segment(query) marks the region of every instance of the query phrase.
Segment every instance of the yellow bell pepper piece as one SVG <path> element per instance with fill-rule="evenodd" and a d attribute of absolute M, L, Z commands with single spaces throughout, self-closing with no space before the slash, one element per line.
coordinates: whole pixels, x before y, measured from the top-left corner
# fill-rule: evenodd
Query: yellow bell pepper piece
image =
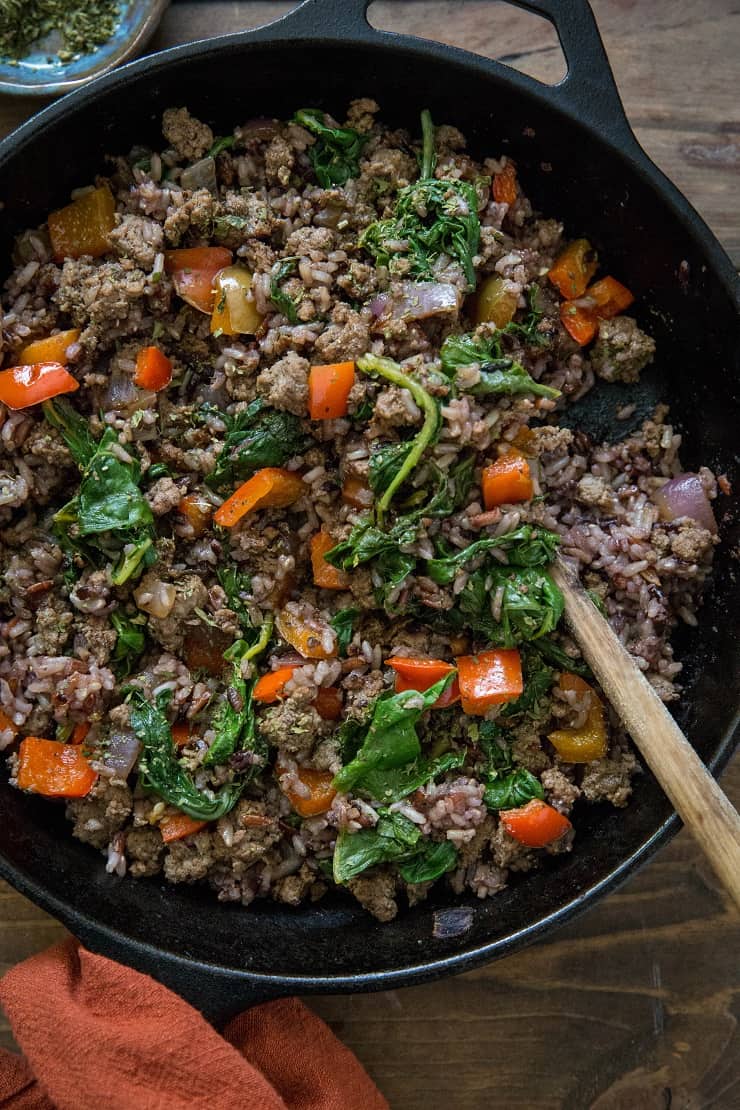
<path fill-rule="evenodd" d="M 517 307 L 517 295 L 504 287 L 505 283 L 503 278 L 496 276 L 488 276 L 481 284 L 475 296 L 473 317 L 476 324 L 489 322 L 495 324 L 499 328 L 505 327 L 512 319 Z"/>
<path fill-rule="evenodd" d="M 257 310 L 254 300 L 250 296 L 252 281 L 252 275 L 245 267 L 238 265 L 224 267 L 216 276 L 215 283 L 216 294 L 214 310 L 212 314 L 210 332 L 232 336 L 242 334 L 256 335 L 262 322 L 262 317 Z"/>
<path fill-rule="evenodd" d="M 549 734 L 548 738 L 563 761 L 571 763 L 587 763 L 604 757 L 607 753 L 607 735 L 604 705 L 588 684 L 577 676 L 569 673 L 562 673 L 559 683 L 560 687 L 565 690 L 571 689 L 582 693 L 589 692 L 591 696 L 591 703 L 585 723 L 581 727 L 556 730 Z"/>
<path fill-rule="evenodd" d="M 56 333 L 47 337 L 30 342 L 19 352 L 18 361 L 23 364 L 31 364 L 45 362 L 58 362 L 63 366 L 67 364 L 66 352 L 67 348 L 78 341 L 80 336 L 80 329 L 72 329 Z"/>
<path fill-rule="evenodd" d="M 66 258 L 78 258 L 84 255 L 99 257 L 110 249 L 108 237 L 115 224 L 115 202 L 108 186 L 102 186 L 80 197 L 65 207 L 50 214 L 47 221 L 52 247 L 57 261 L 62 261 Z"/>

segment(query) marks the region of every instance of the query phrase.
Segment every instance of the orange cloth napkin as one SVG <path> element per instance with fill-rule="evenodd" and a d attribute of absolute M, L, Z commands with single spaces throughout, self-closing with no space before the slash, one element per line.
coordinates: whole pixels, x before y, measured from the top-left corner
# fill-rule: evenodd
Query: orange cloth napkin
<path fill-rule="evenodd" d="M 388 1104 L 355 1058 L 334 1036 L 326 1025 L 295 998 L 261 1004 L 233 1019 L 221 1035 L 187 1002 L 148 976 L 91 953 L 70 939 L 14 967 L 0 982 L 0 997 L 24 1056 L 5 1051 L 0 1056 L 0 1107 L 16 1110 L 388 1110 Z"/>

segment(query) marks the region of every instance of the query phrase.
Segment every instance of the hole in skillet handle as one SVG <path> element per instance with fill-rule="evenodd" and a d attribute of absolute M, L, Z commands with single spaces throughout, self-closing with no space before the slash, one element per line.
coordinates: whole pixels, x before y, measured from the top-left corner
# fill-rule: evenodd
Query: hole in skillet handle
<path fill-rule="evenodd" d="M 502 63 L 546 85 L 556 85 L 566 77 L 568 68 L 556 29 L 550 20 L 527 9 L 515 7 L 503 0 L 486 0 L 464 5 L 450 17 L 450 6 L 447 0 L 428 0 L 423 4 L 408 3 L 400 5 L 393 0 L 373 0 L 366 15 L 372 27 L 382 31 L 407 34 L 461 48 Z"/>

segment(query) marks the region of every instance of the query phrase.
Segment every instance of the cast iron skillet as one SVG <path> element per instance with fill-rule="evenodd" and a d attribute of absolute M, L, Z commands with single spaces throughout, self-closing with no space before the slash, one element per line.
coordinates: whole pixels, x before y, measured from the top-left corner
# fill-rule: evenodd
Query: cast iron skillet
<path fill-rule="evenodd" d="M 44 111 L 0 145 L 1 247 L 7 253 L 15 233 L 44 219 L 49 210 L 66 202 L 70 189 L 89 182 L 107 154 L 158 140 L 162 109 L 184 103 L 222 134 L 240 120 L 259 115 L 289 116 L 299 106 L 323 106 L 341 116 L 350 98 L 368 94 L 380 101 L 383 119 L 418 130 L 418 110 L 428 105 L 435 119 L 460 125 L 474 153 L 511 152 L 536 206 L 566 221 L 570 235 L 587 234 L 636 294 L 641 321 L 658 339 L 659 371 L 650 388 L 670 391 L 674 417 L 685 433 L 684 463 L 689 468 L 705 463 L 722 473 L 731 465 L 738 424 L 736 402 L 738 284 L 730 262 L 701 219 L 640 149 L 628 125 L 586 0 L 515 0 L 556 23 L 570 71 L 564 81 L 551 88 L 498 64 L 439 44 L 378 32 L 364 21 L 368 0 L 310 0 L 270 27 L 183 47 L 125 66 Z M 60 809 L 1 785 L 0 875 L 61 920 L 90 947 L 152 974 L 181 992 L 213 1018 L 225 1016 L 260 998 L 291 993 L 371 990 L 426 980 L 492 960 L 542 936 L 622 881 L 677 830 L 678 822 L 653 778 L 643 775 L 628 810 L 588 806 L 576 812 L 577 839 L 573 855 L 558 857 L 487 902 L 443 893 L 382 926 L 341 893 L 299 910 L 259 902 L 249 909 L 220 904 L 205 890 L 150 881 L 121 881 L 105 874 L 99 855 L 72 838 Z M 698 631 L 679 637 L 687 684 L 677 715 L 711 769 L 718 773 L 730 755 L 740 687 L 736 630 L 739 612 L 727 556 L 728 537 Z"/>

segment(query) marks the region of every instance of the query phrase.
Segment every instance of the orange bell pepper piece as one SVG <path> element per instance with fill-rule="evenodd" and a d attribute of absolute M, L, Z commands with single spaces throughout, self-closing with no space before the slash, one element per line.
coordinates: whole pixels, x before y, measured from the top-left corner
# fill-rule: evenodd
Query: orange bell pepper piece
<path fill-rule="evenodd" d="M 83 797 L 88 794 L 97 780 L 98 776 L 83 753 L 81 744 L 64 744 L 38 737 L 28 736 L 20 744 L 17 783 L 19 788 L 49 797 Z"/>
<path fill-rule="evenodd" d="M 297 813 L 303 817 L 310 817 L 324 813 L 329 809 L 336 794 L 336 790 L 332 787 L 333 775 L 329 772 L 325 772 L 312 769 L 299 767 L 296 771 L 297 776 L 304 787 L 311 792 L 306 796 L 290 789 L 284 789 L 284 793 Z M 277 767 L 279 775 L 281 766 Z"/>
<path fill-rule="evenodd" d="M 345 479 L 342 488 L 342 500 L 346 503 L 360 510 L 368 508 L 372 505 L 374 499 L 374 495 L 368 486 L 359 478 L 350 477 Z"/>
<path fill-rule="evenodd" d="M 326 659 L 336 656 L 336 635 L 329 625 L 310 615 L 298 614 L 287 607 L 277 612 L 275 622 L 277 630 L 281 637 L 303 657 L 311 659 Z M 328 632 L 332 645 L 328 650 L 323 644 Z"/>
<path fill-rule="evenodd" d="M 215 523 L 222 527 L 233 527 L 247 513 L 260 508 L 280 508 L 289 506 L 301 497 L 306 488 L 300 476 L 293 472 L 280 468 L 267 467 L 258 471 L 235 491 L 216 511 L 213 518 Z"/>
<path fill-rule="evenodd" d="M 572 827 L 571 822 L 563 815 L 542 800 L 533 799 L 524 806 L 510 810 L 501 810 L 499 816 L 505 830 L 513 839 L 528 847 L 541 848 L 560 838 L 564 833 Z"/>
<path fill-rule="evenodd" d="M 157 346 L 147 346 L 137 353 L 134 383 L 139 388 L 157 392 L 168 386 L 172 378 L 172 362 Z"/>
<path fill-rule="evenodd" d="M 531 500 L 534 490 L 529 464 L 526 458 L 517 450 L 513 450 L 501 456 L 493 463 L 483 469 L 481 479 L 481 484 L 485 506 L 488 511 L 502 504 L 514 503 Z"/>
<path fill-rule="evenodd" d="M 68 348 L 79 340 L 80 334 L 80 329 L 70 329 L 30 342 L 20 352 L 18 357 L 20 362 L 27 365 L 37 363 L 54 362 L 65 366 L 67 361 L 66 353 Z"/>
<path fill-rule="evenodd" d="M 548 273 L 549 279 L 557 288 L 563 298 L 571 300 L 582 296 L 586 289 L 598 266 L 598 256 L 588 240 L 583 238 L 572 241 L 558 256 Z"/>
<path fill-rule="evenodd" d="M 165 271 L 172 276 L 175 289 L 178 295 L 194 308 L 208 315 L 212 314 L 216 300 L 215 279 L 218 272 L 232 264 L 232 252 L 222 247 L 197 247 L 171 250 L 165 252 Z"/>
<path fill-rule="evenodd" d="M 572 763 L 587 763 L 605 757 L 608 746 L 604 705 L 594 692 L 591 686 L 578 676 L 569 672 L 562 672 L 558 684 L 562 690 L 570 690 L 591 694 L 591 701 L 586 720 L 579 728 L 570 728 L 555 730 L 548 735 L 548 739 L 552 743 L 562 760 Z"/>
<path fill-rule="evenodd" d="M 309 413 L 312 420 L 335 419 L 347 415 L 349 394 L 355 381 L 355 363 L 351 361 L 326 365 L 316 365 L 311 367 L 309 375 Z"/>
<path fill-rule="evenodd" d="M 253 700 L 262 703 L 269 704 L 279 700 L 285 686 L 292 676 L 293 672 L 299 664 L 290 664 L 266 673 L 259 678 L 254 687 L 253 694 Z"/>
<path fill-rule="evenodd" d="M 214 507 L 208 499 L 202 494 L 194 493 L 184 497 L 178 504 L 178 512 L 185 517 L 193 530 L 195 539 L 199 537 L 209 528 L 214 512 Z"/>
<path fill-rule="evenodd" d="M 520 652 L 516 649 L 493 649 L 469 656 L 458 657 L 455 661 L 457 665 L 462 709 L 466 715 L 483 715 L 493 706 L 515 699 L 523 693 L 523 683 Z"/>
<path fill-rule="evenodd" d="M 76 391 L 80 387 L 77 381 L 59 362 L 44 362 L 35 364 L 15 366 L 0 372 L 0 401 L 9 408 L 15 410 L 22 410 L 62 394 Z"/>
<path fill-rule="evenodd" d="M 634 296 L 628 288 L 611 276 L 606 276 L 588 287 L 585 293 L 585 297 L 593 301 L 595 314 L 600 319 L 608 319 L 625 311 L 634 302 Z"/>
<path fill-rule="evenodd" d="M 19 730 L 15 724 L 1 708 L 0 711 L 0 732 L 4 732 L 10 730 L 15 737 Z"/>
<path fill-rule="evenodd" d="M 320 588 L 342 590 L 347 589 L 349 582 L 349 575 L 340 569 L 336 568 L 325 560 L 325 554 L 337 544 L 328 533 L 322 529 L 311 537 L 310 546 L 314 584 Z"/>
<path fill-rule="evenodd" d="M 505 203 L 510 206 L 514 204 L 518 194 L 517 177 L 515 164 L 509 160 L 500 173 L 494 175 L 492 186 L 492 193 L 494 198 L 497 203 Z"/>
<path fill-rule="evenodd" d="M 424 692 L 437 682 L 456 669 L 453 665 L 442 660 L 399 657 L 392 657 L 385 660 L 385 665 L 389 666 L 396 672 L 395 685 L 396 692 L 411 690 Z M 442 708 L 453 704 L 460 699 L 459 681 L 456 677 L 434 704 L 433 708 Z"/>
<path fill-rule="evenodd" d="M 560 306 L 560 318 L 563 325 L 570 335 L 580 346 L 584 346 L 593 340 L 598 330 L 598 320 L 593 310 L 571 301 L 563 301 Z"/>
<path fill-rule="evenodd" d="M 171 730 L 172 740 L 176 747 L 185 747 L 190 741 L 191 734 L 189 721 L 181 721 L 173 724 Z"/>
<path fill-rule="evenodd" d="M 108 186 L 104 185 L 85 194 L 66 206 L 50 214 L 47 221 L 50 239 L 56 262 L 60 262 L 67 258 L 78 258 L 85 255 L 98 257 L 110 250 L 109 235 L 115 225 L 115 201 Z"/>
<path fill-rule="evenodd" d="M 160 821 L 159 826 L 163 841 L 167 843 L 178 840 L 198 832 L 207 825 L 207 821 L 195 819 L 184 813 L 179 812 L 172 815 L 167 815 Z"/>
<path fill-rule="evenodd" d="M 314 700 L 313 704 L 320 717 L 325 720 L 329 720 L 333 721 L 341 718 L 343 707 L 342 695 L 337 687 L 320 687 Z"/>

